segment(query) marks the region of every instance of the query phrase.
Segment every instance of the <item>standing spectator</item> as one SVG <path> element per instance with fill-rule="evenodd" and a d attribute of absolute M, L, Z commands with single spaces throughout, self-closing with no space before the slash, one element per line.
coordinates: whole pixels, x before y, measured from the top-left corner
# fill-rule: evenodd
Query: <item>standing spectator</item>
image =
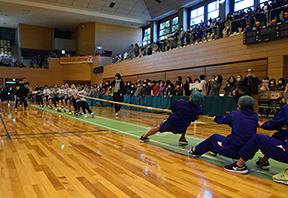
<path fill-rule="evenodd" d="M 182 87 L 183 87 L 182 78 L 181 76 L 177 76 L 176 82 L 175 85 L 175 87 L 177 83 Z"/>
<path fill-rule="evenodd" d="M 185 96 L 190 96 L 190 95 L 192 91 L 188 88 L 190 87 L 190 83 L 193 83 L 192 79 L 190 78 L 192 77 L 187 77 L 186 79 L 186 83 L 184 85 Z"/>
<path fill-rule="evenodd" d="M 276 89 L 276 80 L 273 78 L 269 80 L 269 87 L 270 91 L 275 91 Z"/>
<path fill-rule="evenodd" d="M 181 46 L 185 45 L 184 44 L 185 32 L 183 28 L 183 26 L 181 26 L 179 34 L 180 39 L 181 43 Z"/>
<path fill-rule="evenodd" d="M 230 35 L 231 25 L 233 19 L 230 13 L 228 13 L 225 20 L 226 24 L 225 22 L 226 28 L 226 35 L 229 36 Z"/>
<path fill-rule="evenodd" d="M 143 88 L 141 84 L 141 81 L 138 81 L 137 83 L 137 87 L 135 92 L 134 95 L 135 96 L 139 96 L 141 99 L 141 97 L 143 93 Z"/>
<path fill-rule="evenodd" d="M 242 85 L 242 75 L 238 74 L 237 77 L 235 85 L 237 89 L 238 88 Z"/>
<path fill-rule="evenodd" d="M 161 95 L 165 95 L 164 94 L 166 88 L 165 83 L 165 81 L 161 81 L 160 88 L 157 94 L 157 96 Z"/>
<path fill-rule="evenodd" d="M 240 97 L 245 95 L 249 95 L 246 91 L 245 87 L 243 86 L 241 86 L 235 90 L 232 91 L 232 95 L 234 100 L 235 100 L 236 104 L 238 104 L 238 101 Z"/>
<path fill-rule="evenodd" d="M 211 84 L 211 89 L 209 95 L 210 96 L 219 96 L 219 91 L 222 85 L 223 77 L 221 75 L 217 75 L 214 82 L 213 80 Z"/>
<path fill-rule="evenodd" d="M 157 81 L 155 86 L 154 86 L 152 95 L 155 96 L 158 94 L 160 87 L 160 83 Z"/>
<path fill-rule="evenodd" d="M 178 30 L 175 30 L 174 37 L 174 44 L 173 48 L 177 48 L 179 39 L 179 35 Z"/>
<path fill-rule="evenodd" d="M 230 76 L 225 84 L 223 90 L 224 88 L 225 92 L 224 96 L 230 96 L 232 95 L 232 91 L 236 88 L 235 87 L 236 80 L 234 76 Z"/>
<path fill-rule="evenodd" d="M 205 97 L 207 94 L 207 84 L 206 77 L 203 73 L 201 76 L 200 74 L 200 78 L 201 82 L 200 80 L 201 86 L 201 90 L 200 90 Z"/>
<path fill-rule="evenodd" d="M 139 50 L 140 48 L 138 44 L 136 42 L 135 45 L 135 57 L 139 57 Z"/>
<path fill-rule="evenodd" d="M 213 74 L 209 80 L 208 88 L 207 95 L 209 95 L 211 90 L 211 88 L 213 84 L 214 81 L 215 83 L 215 80 L 216 76 L 214 75 Z"/>
<path fill-rule="evenodd" d="M 248 93 L 251 95 L 255 102 L 254 111 L 255 112 L 258 114 L 258 97 L 259 99 L 258 91 L 258 87 L 261 83 L 261 80 L 253 74 L 253 70 L 251 69 L 247 69 L 247 76 L 243 79 L 243 83 L 242 83 L 245 87 Z"/>
<path fill-rule="evenodd" d="M 259 89 L 262 91 L 269 91 L 270 90 L 269 87 L 269 77 L 265 77 L 262 81 L 262 87 Z"/>
<path fill-rule="evenodd" d="M 40 90 L 39 86 L 40 85 L 36 84 L 35 91 L 36 91 Z"/>
<path fill-rule="evenodd" d="M 175 95 L 175 92 L 173 83 L 169 83 L 171 84 L 168 84 L 167 89 L 165 89 L 164 95 L 165 99 L 167 96 L 171 98 L 172 97 Z"/>
<path fill-rule="evenodd" d="M 146 90 L 147 94 L 146 92 L 147 95 L 152 95 L 153 90 L 154 86 L 154 82 L 148 81 L 148 86 Z"/>
<path fill-rule="evenodd" d="M 173 36 L 172 31 L 170 31 L 170 32 L 167 36 L 167 38 L 169 42 L 169 49 L 172 49 L 173 47 L 173 40 L 174 34 Z"/>
<path fill-rule="evenodd" d="M 132 59 L 134 58 L 134 46 L 135 45 L 131 44 L 131 49 L 129 51 L 129 58 Z"/>

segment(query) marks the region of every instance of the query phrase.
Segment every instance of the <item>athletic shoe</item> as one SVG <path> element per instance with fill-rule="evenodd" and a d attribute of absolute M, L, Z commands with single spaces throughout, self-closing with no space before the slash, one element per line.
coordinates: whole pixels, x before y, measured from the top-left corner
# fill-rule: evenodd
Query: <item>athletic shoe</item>
<path fill-rule="evenodd" d="M 94 119 L 95 114 L 93 111 L 91 114 L 92 119 L 93 117 Z"/>
<path fill-rule="evenodd" d="M 41 105 L 39 105 L 39 108 L 41 108 Z"/>
<path fill-rule="evenodd" d="M 195 155 L 195 151 L 193 151 L 193 147 L 194 148 L 193 146 L 189 152 L 189 154 L 193 156 L 194 158 L 198 158 L 200 156 L 196 154 Z"/>
<path fill-rule="evenodd" d="M 54 109 L 57 111 L 57 108 Z"/>
<path fill-rule="evenodd" d="M 75 113 L 75 116 L 78 116 L 78 113 Z"/>
<path fill-rule="evenodd" d="M 179 142 L 180 145 L 188 145 L 188 142 L 185 137 L 180 137 Z"/>
<path fill-rule="evenodd" d="M 17 108 L 13 109 L 16 111 L 17 111 Z"/>
<path fill-rule="evenodd" d="M 147 138 L 143 138 L 144 135 L 143 135 L 139 138 L 139 142 L 143 143 L 151 141 L 150 140 L 150 139 L 146 137 Z"/>
<path fill-rule="evenodd" d="M 59 109 L 56 111 L 61 112 L 63 112 Z"/>
<path fill-rule="evenodd" d="M 118 117 L 119 115 L 118 111 L 117 113 L 116 111 L 115 116 Z"/>
<path fill-rule="evenodd" d="M 24 110 L 28 110 L 30 109 L 26 107 L 25 109 L 24 107 Z"/>
<path fill-rule="evenodd" d="M 81 111 L 80 113 L 79 111 L 79 115 L 82 115 Z"/>
<path fill-rule="evenodd" d="M 50 109 L 53 109 L 52 105 L 51 107 L 50 105 Z"/>
<path fill-rule="evenodd" d="M 46 108 L 49 108 L 48 104 L 47 106 L 46 104 Z"/>
<path fill-rule="evenodd" d="M 211 156 L 216 156 L 217 154 L 217 152 L 213 150 L 214 151 L 209 151 L 209 154 L 213 155 Z"/>
<path fill-rule="evenodd" d="M 272 177 L 273 181 L 280 183 L 282 183 L 288 185 L 288 176 L 286 172 L 288 169 L 285 170 L 277 174 Z"/>
<path fill-rule="evenodd" d="M 42 109 L 44 106 L 45 105 L 42 105 Z"/>
<path fill-rule="evenodd" d="M 264 170 L 269 170 L 270 168 L 270 166 L 269 161 L 265 161 L 263 162 L 261 161 L 261 157 L 258 158 L 260 159 L 256 162 L 256 166 L 263 169 Z"/>
<path fill-rule="evenodd" d="M 84 118 L 87 118 L 87 114 L 84 114 Z"/>
<path fill-rule="evenodd" d="M 66 109 L 64 109 L 64 112 L 66 112 Z"/>
<path fill-rule="evenodd" d="M 69 111 L 69 115 L 73 114 L 71 113 L 73 112 Z"/>
<path fill-rule="evenodd" d="M 241 167 L 237 165 L 237 162 L 233 162 L 235 163 L 225 166 L 224 168 L 226 171 L 239 173 L 243 174 L 247 174 L 248 173 L 248 169 L 245 163 L 242 167 Z"/>

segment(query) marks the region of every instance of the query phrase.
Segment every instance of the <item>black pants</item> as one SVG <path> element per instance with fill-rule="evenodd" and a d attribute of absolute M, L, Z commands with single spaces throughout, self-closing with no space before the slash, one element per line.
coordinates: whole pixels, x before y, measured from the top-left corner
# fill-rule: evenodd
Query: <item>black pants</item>
<path fill-rule="evenodd" d="M 118 113 L 120 110 L 121 109 L 121 105 L 119 104 L 115 104 L 115 113 Z"/>
<path fill-rule="evenodd" d="M 122 102 L 123 102 L 124 98 L 122 94 L 121 97 L 119 92 L 117 93 L 113 93 L 113 101 Z M 115 104 L 115 113 L 118 113 L 120 111 L 121 107 L 121 105 L 119 104 Z"/>
<path fill-rule="evenodd" d="M 36 103 L 37 101 L 38 105 L 44 105 L 43 100 L 42 98 L 36 98 Z"/>
<path fill-rule="evenodd" d="M 80 112 L 80 107 L 81 107 L 84 114 L 86 113 L 86 109 L 89 113 L 90 115 L 92 112 L 87 102 L 83 101 L 79 101 L 77 104 Z"/>

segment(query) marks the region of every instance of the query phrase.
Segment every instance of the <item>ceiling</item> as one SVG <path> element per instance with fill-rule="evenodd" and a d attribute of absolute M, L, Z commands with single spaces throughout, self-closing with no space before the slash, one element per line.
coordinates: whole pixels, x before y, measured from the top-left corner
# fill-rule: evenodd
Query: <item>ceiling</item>
<path fill-rule="evenodd" d="M 146 25 L 152 20 L 158 20 L 172 14 L 177 12 L 179 8 L 192 6 L 201 0 L 161 0 L 161 4 L 153 0 L 8 0 L 0 0 L 0 27 L 9 27 L 16 28 L 19 23 L 53 27 L 63 30 L 71 30 L 73 29 L 82 22 L 99 22 L 130 27 L 138 27 Z M 112 8 L 109 6 L 112 2 L 116 4 Z"/>

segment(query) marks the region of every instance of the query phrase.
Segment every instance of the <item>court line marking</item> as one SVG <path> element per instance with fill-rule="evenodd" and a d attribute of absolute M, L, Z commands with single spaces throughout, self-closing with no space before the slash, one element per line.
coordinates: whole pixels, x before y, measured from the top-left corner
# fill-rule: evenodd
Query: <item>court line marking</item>
<path fill-rule="evenodd" d="M 44 135 L 59 134 L 64 134 L 71 133 L 71 134 L 75 133 L 79 133 L 94 132 L 102 132 L 106 131 L 106 132 L 109 130 L 94 130 L 92 131 L 75 131 L 59 132 L 54 132 L 42 133 L 38 133 L 22 134 L 10 134 L 10 136 L 25 136 L 40 135 Z M 6 135 L 0 135 L 0 136 L 4 137 L 2 136 L 8 136 Z"/>

